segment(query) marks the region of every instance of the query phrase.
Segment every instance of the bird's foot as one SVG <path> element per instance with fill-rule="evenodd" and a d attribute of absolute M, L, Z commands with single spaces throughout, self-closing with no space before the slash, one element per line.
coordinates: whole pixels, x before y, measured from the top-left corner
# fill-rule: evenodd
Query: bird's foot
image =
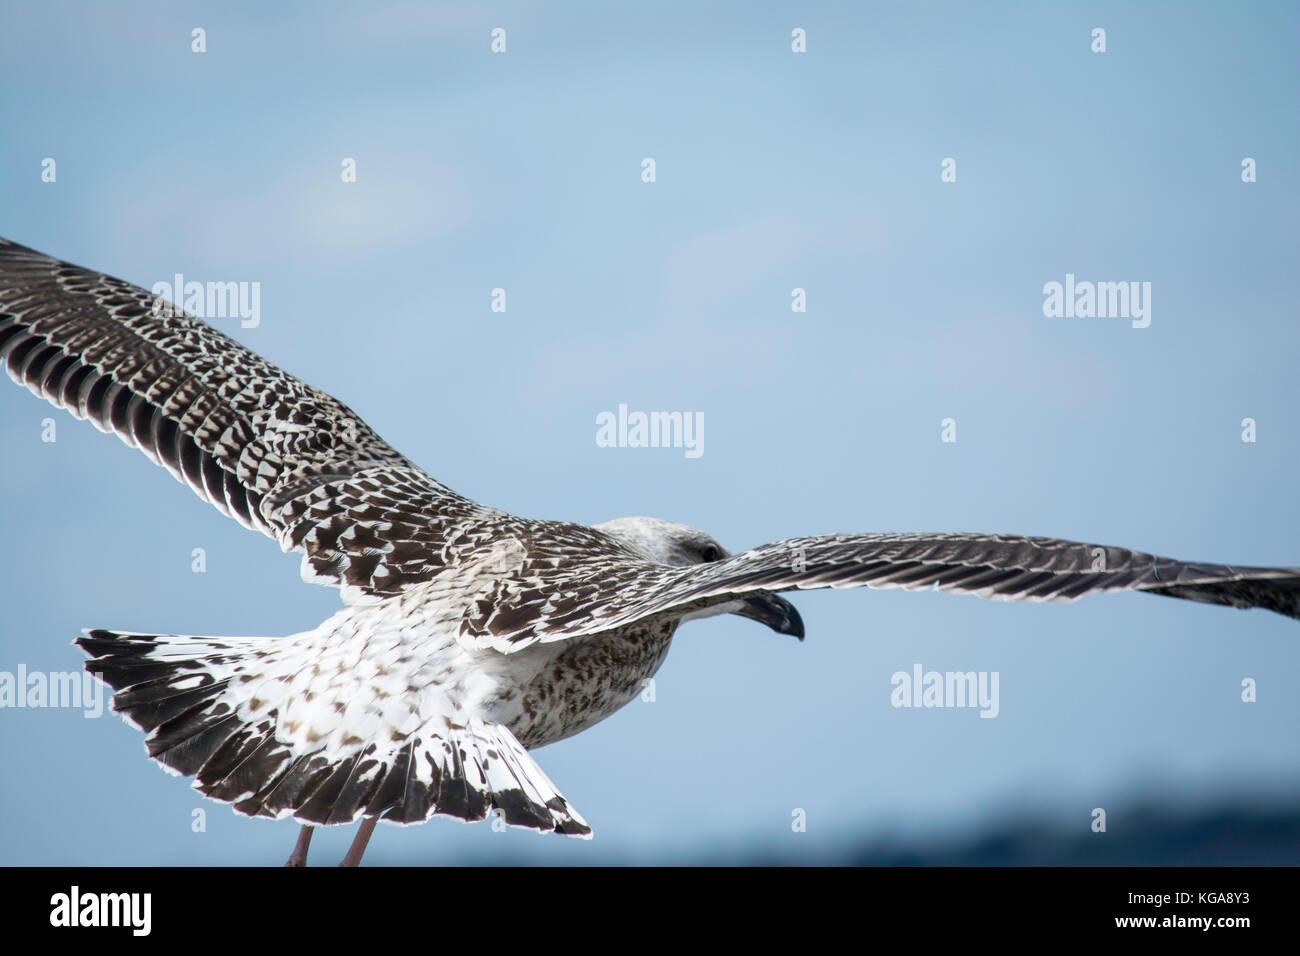
<path fill-rule="evenodd" d="M 306 866 L 307 855 L 314 827 L 305 824 L 301 830 L 294 848 L 289 858 L 283 866 L 287 867 L 302 867 Z"/>

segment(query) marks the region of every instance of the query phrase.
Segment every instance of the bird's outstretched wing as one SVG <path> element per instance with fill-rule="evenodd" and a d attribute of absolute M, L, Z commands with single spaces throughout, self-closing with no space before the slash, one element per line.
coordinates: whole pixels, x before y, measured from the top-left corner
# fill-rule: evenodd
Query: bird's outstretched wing
<path fill-rule="evenodd" d="M 303 578 L 341 586 L 350 600 L 387 596 L 428 577 L 457 550 L 473 546 L 490 535 L 484 519 L 508 523 L 511 517 L 453 493 L 393 449 L 344 404 L 292 376 L 195 317 L 166 305 L 144 289 L 0 239 L 0 357 L 10 377 L 37 395 L 137 447 L 223 513 L 278 540 L 284 550 L 303 549 Z"/>
<path fill-rule="evenodd" d="M 1300 569 L 1240 567 L 1186 562 L 1123 549 L 1048 538 L 981 534 L 869 533 L 804 537 L 765 545 L 717 562 L 682 567 L 627 565 L 611 555 L 606 569 L 573 576 L 565 585 L 532 592 L 502 593 L 483 605 L 491 612 L 467 616 L 462 625 L 462 640 L 476 646 L 491 646 L 508 653 L 530 645 L 593 634 L 657 616 L 677 617 L 765 593 L 829 587 L 933 589 L 1009 601 L 1071 601 L 1091 592 L 1134 590 L 1242 608 L 1259 607 L 1300 619 Z"/>

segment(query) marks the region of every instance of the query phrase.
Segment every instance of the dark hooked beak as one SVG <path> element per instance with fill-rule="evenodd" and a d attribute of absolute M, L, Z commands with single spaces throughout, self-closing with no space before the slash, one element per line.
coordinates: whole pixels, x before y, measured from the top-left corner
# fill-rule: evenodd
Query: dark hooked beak
<path fill-rule="evenodd" d="M 762 623 L 778 633 L 791 635 L 802 641 L 805 635 L 804 624 L 799 613 L 791 603 L 774 594 L 765 594 L 744 599 L 739 609 L 735 613 Z"/>

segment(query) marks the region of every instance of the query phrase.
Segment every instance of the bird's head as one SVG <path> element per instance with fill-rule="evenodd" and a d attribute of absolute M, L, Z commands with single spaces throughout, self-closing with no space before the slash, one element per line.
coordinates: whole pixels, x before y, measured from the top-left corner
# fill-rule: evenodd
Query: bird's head
<path fill-rule="evenodd" d="M 649 561 L 672 566 L 687 566 L 717 562 L 732 557 L 731 553 L 709 534 L 696 528 L 651 517 L 627 517 L 594 526 Z M 778 633 L 793 635 L 802 640 L 804 636 L 804 624 L 798 612 L 791 603 L 775 594 L 758 593 L 753 595 L 685 614 L 680 620 L 684 621 L 726 613 L 734 613 L 763 623 Z"/>

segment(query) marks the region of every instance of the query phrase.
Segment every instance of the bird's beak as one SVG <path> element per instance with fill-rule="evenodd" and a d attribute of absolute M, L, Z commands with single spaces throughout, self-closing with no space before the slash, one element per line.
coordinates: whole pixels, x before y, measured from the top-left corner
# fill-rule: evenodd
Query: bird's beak
<path fill-rule="evenodd" d="M 744 599 L 741 603 L 740 607 L 735 613 L 762 623 L 778 633 L 792 635 L 802 641 L 805 635 L 804 624 L 799 613 L 791 603 L 774 594 L 764 594 Z"/>

